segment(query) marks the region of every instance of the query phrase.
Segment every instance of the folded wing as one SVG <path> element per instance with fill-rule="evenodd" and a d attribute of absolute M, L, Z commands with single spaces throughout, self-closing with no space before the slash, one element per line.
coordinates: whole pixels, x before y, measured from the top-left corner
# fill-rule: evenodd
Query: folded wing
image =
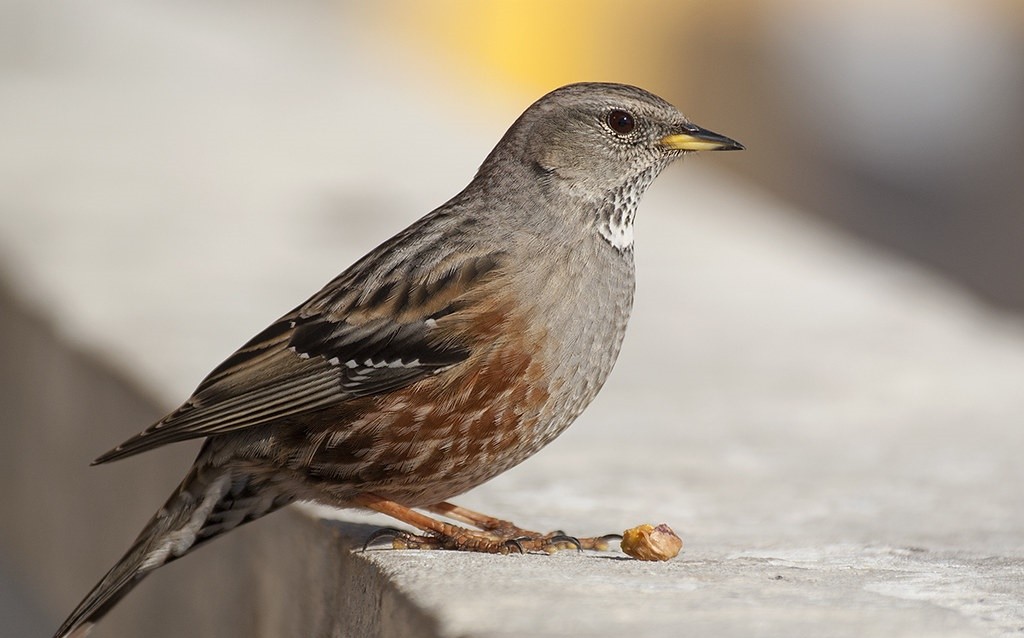
<path fill-rule="evenodd" d="M 500 264 L 500 255 L 489 254 L 464 258 L 417 279 L 397 276 L 368 288 L 364 283 L 356 292 L 349 272 L 341 276 L 317 295 L 261 332 L 209 374 L 186 403 L 163 419 L 97 459 L 95 464 L 115 460 L 172 442 L 227 433 L 327 407 L 350 399 L 389 392 L 446 370 L 469 357 L 471 345 L 445 332 L 446 319 L 465 311 L 475 297 L 472 292 L 493 276 Z"/>

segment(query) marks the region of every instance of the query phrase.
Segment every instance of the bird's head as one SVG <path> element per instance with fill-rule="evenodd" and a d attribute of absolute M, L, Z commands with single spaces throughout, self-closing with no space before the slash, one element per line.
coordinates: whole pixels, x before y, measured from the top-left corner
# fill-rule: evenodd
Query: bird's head
<path fill-rule="evenodd" d="M 692 124 L 671 104 L 651 93 L 633 86 L 604 83 L 580 83 L 559 88 L 545 95 L 528 108 L 509 130 L 484 166 L 499 160 L 524 164 L 552 187 L 587 196 L 600 197 L 638 179 L 654 176 L 671 161 L 689 152 L 712 150 L 738 150 L 744 148 L 739 142 Z"/>

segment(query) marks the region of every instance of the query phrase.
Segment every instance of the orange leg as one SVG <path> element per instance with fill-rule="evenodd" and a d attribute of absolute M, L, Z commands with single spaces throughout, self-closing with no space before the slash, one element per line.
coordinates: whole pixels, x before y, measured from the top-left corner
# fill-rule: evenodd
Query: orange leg
<path fill-rule="evenodd" d="M 497 518 L 447 502 L 440 502 L 423 508 L 429 511 L 498 535 L 511 536 L 539 536 L 540 534 L 519 527 L 509 521 Z"/>
<path fill-rule="evenodd" d="M 393 539 L 393 547 L 401 549 L 444 549 L 506 554 L 513 552 L 543 551 L 548 553 L 568 548 L 606 550 L 610 547 L 608 541 L 618 535 L 579 539 L 557 532 L 542 534 L 521 528 L 507 521 L 493 517 L 446 502 L 442 502 L 426 507 L 427 510 L 475 527 L 483 531 L 471 530 L 438 520 L 389 500 L 365 493 L 356 500 L 359 505 L 390 516 L 422 531 L 423 536 L 392 529 L 381 530 L 367 541 L 367 546 L 379 537 L 388 536 Z"/>

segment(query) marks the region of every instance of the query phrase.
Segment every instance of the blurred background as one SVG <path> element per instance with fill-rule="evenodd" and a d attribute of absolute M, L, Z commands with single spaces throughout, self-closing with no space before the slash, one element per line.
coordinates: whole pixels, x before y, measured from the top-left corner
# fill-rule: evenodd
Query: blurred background
<path fill-rule="evenodd" d="M 752 189 L 790 203 L 792 210 L 945 277 L 982 302 L 1011 314 L 1024 310 L 1024 4 L 1018 0 L 684 0 L 440 1 L 94 0 L 88 3 L 0 0 L 0 280 L 25 306 L 66 308 L 69 314 L 109 328 L 111 342 L 134 320 L 131 311 L 95 303 L 88 292 L 100 284 L 118 288 L 121 297 L 165 299 L 166 312 L 138 315 L 183 357 L 149 372 L 178 397 L 225 352 L 189 342 L 187 321 L 216 318 L 228 293 L 232 304 L 262 306 L 247 326 L 210 324 L 229 348 L 264 325 L 269 313 L 296 302 L 293 273 L 266 269 L 254 282 L 252 268 L 297 260 L 295 245 L 328 276 L 349 260 L 332 252 L 321 228 L 339 229 L 366 248 L 394 233 L 396 217 L 407 221 L 440 203 L 468 178 L 507 124 L 536 97 L 562 84 L 583 80 L 634 83 L 669 99 L 701 125 L 744 142 L 749 150 L 713 161 Z M 1 576 L 29 568 L 16 557 L 0 560 L 0 610 L 15 623 L 33 606 Z M 247 253 L 246 246 L 273 219 L 282 237 L 280 252 Z M 228 278 L 196 286 L 211 258 L 226 244 Z M 153 282 L 147 268 L 160 263 L 182 276 Z M 422 165 L 442 162 L 451 179 L 435 180 Z M 75 339 L 76 322 L 56 317 L 57 330 Z M 100 451 L 110 441 L 91 442 L 88 454 Z M 77 580 L 62 596 L 84 591 Z M 190 300 L 185 310 L 166 300 Z M 4 480 L 21 480 L 7 468 Z"/>
<path fill-rule="evenodd" d="M 371 74 L 409 100 L 438 99 L 450 105 L 452 120 L 487 131 L 543 92 L 575 80 L 611 80 L 642 85 L 673 101 L 698 122 L 742 140 L 751 150 L 720 163 L 726 169 L 859 237 L 927 265 L 997 306 L 1024 310 L 1024 8 L 1018 0 L 764 0 L 614 1 L 610 0 L 477 2 L 455 0 L 359 3 L 304 0 L 297 2 L 124 2 L 112 0 L 86 4 L 6 0 L 0 4 L 0 69 L 8 128 L 42 116 L 75 129 L 96 122 L 54 115 L 64 110 L 121 109 L 125 127 L 209 126 L 214 121 L 237 122 L 262 111 L 244 100 L 276 100 L 286 109 L 288 93 L 300 95 L 341 57 L 353 71 Z M 341 127 L 375 96 L 345 94 L 346 77 L 337 76 L 339 103 L 325 106 L 323 126 Z M 26 158 L 9 150 L 1 155 L 5 192 L 26 188 Z M 19 111 L 26 92 L 51 91 L 46 113 Z M 173 101 L 173 109 L 146 112 L 153 98 Z M 52 146 L 40 139 L 26 150 L 44 158 Z M 6 205 L 0 215 L 17 217 L 28 212 Z"/>
<path fill-rule="evenodd" d="M 996 305 L 1024 310 L 1024 4 L 1015 0 L 842 0 L 824 3 L 811 0 L 724 0 L 620 3 L 614 0 L 491 2 L 380 3 L 368 19 L 398 38 L 382 37 L 394 54 L 426 76 L 446 78 L 438 88 L 469 96 L 469 86 L 515 91 L 526 99 L 560 84 L 583 79 L 613 79 L 654 89 L 711 128 L 721 127 L 752 149 L 723 166 L 851 233 L 934 268 Z"/>

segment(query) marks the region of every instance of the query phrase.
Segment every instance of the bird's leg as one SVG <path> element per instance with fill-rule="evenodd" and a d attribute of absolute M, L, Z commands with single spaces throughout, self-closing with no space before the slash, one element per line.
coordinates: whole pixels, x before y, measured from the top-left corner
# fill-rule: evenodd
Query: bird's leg
<path fill-rule="evenodd" d="M 390 529 L 372 535 L 367 544 L 383 536 L 390 536 L 396 549 L 443 549 L 505 554 L 514 552 L 523 553 L 533 551 L 551 552 L 566 548 L 589 549 L 607 549 L 609 537 L 576 539 L 559 532 L 541 534 L 520 528 L 508 522 L 445 503 L 435 505 L 427 509 L 459 521 L 480 527 L 482 531 L 472 530 L 438 520 L 392 501 L 370 494 L 363 494 L 355 499 L 357 504 L 392 517 L 425 532 L 421 535 Z"/>
<path fill-rule="evenodd" d="M 515 539 L 506 539 L 484 532 L 471 530 L 438 520 L 392 501 L 365 492 L 355 499 L 356 504 L 387 515 L 414 527 L 425 533 L 420 535 L 389 528 L 373 534 L 367 542 L 368 545 L 382 536 L 390 536 L 393 540 L 393 547 L 400 549 L 444 549 L 506 554 L 517 551 L 521 553 L 528 551 L 543 549 L 540 543 L 523 544 Z"/>
<path fill-rule="evenodd" d="M 497 518 L 447 502 L 441 502 L 422 508 L 429 511 L 478 528 L 484 531 L 493 533 L 500 536 L 530 537 L 535 536 L 540 536 L 541 534 L 520 527 L 509 521 Z"/>
<path fill-rule="evenodd" d="M 441 502 L 425 507 L 424 509 L 473 526 L 504 538 L 531 539 L 544 540 L 554 545 L 560 545 L 555 549 L 563 549 L 572 547 L 604 551 L 609 549 L 609 540 L 622 539 L 620 534 L 610 534 L 600 537 L 590 537 L 580 538 L 569 536 L 564 532 L 559 530 L 544 534 L 522 528 L 509 521 L 497 518 L 447 502 Z"/>

